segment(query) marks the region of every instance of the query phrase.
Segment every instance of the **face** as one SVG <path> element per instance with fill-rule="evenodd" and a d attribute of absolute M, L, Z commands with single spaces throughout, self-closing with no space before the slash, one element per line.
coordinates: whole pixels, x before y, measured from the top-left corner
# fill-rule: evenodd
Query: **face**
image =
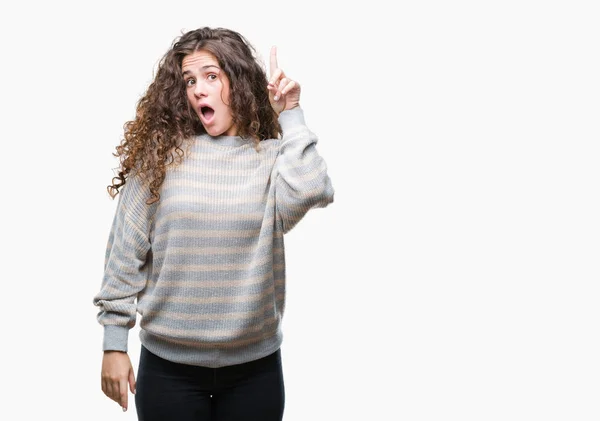
<path fill-rule="evenodd" d="M 220 68 L 214 55 L 206 51 L 201 50 L 185 56 L 182 62 L 182 72 L 186 86 L 187 97 L 191 106 L 198 116 L 207 133 L 212 136 L 227 135 L 233 136 L 237 135 L 237 129 L 234 125 L 231 109 L 229 105 L 230 87 L 228 78 Z"/>

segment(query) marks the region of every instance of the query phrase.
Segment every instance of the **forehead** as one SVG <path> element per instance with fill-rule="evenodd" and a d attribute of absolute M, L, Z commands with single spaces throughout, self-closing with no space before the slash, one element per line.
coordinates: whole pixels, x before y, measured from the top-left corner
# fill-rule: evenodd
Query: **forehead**
<path fill-rule="evenodd" d="M 195 70 L 200 68 L 204 66 L 211 65 L 218 66 L 218 62 L 215 56 L 211 52 L 200 50 L 193 53 L 187 55 L 183 58 L 182 63 L 182 70 Z"/>

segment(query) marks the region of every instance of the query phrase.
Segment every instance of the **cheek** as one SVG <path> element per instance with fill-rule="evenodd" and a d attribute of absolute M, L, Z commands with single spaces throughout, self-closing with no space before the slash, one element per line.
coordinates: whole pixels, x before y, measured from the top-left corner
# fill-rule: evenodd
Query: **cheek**
<path fill-rule="evenodd" d="M 221 98 L 225 104 L 229 104 L 230 96 L 230 85 L 228 80 L 224 80 L 222 79 L 220 80 L 219 93 Z"/>
<path fill-rule="evenodd" d="M 187 89 L 186 92 L 186 96 L 190 104 L 194 104 L 193 103 L 194 96 L 193 93 L 191 89 Z"/>
<path fill-rule="evenodd" d="M 228 86 L 223 86 L 220 93 L 221 98 L 224 104 L 229 107 L 230 106 L 230 102 L 231 96 L 230 91 Z"/>

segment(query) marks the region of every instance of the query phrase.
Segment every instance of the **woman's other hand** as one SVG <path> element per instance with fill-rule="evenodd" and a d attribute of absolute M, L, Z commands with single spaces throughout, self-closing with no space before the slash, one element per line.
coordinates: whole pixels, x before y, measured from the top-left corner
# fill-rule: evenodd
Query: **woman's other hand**
<path fill-rule="evenodd" d="M 102 363 L 101 381 L 102 389 L 105 395 L 116 402 L 126 411 L 128 407 L 128 384 L 132 393 L 135 393 L 135 378 L 133 368 L 129 357 L 126 352 L 118 351 L 104 351 Z"/>

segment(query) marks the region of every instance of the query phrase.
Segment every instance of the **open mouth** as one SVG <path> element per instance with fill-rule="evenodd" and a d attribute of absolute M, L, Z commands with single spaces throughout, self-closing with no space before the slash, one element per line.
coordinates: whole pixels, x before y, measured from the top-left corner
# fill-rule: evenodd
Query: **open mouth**
<path fill-rule="evenodd" d="M 200 108 L 200 112 L 202 116 L 206 121 L 210 121 L 213 117 L 214 115 L 214 111 L 211 107 L 207 106 L 203 106 Z"/>

